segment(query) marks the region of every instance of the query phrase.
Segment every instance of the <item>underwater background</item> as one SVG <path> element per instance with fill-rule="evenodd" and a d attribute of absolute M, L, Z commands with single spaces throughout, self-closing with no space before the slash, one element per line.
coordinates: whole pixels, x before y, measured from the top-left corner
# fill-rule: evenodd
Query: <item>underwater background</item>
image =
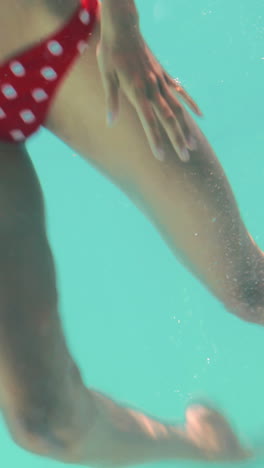
<path fill-rule="evenodd" d="M 264 329 L 244 322 L 229 314 L 192 275 L 179 264 L 150 223 L 119 190 L 50 134 L 43 130 L 29 141 L 28 147 L 41 182 L 46 202 L 49 236 L 55 257 L 60 295 L 60 308 L 67 339 L 88 385 L 163 419 L 183 421 L 185 406 L 192 400 L 207 398 L 227 414 L 245 441 L 259 443 L 264 436 L 264 411 L 263 407 L 264 385 Z M 142 29 L 145 37 L 157 57 L 173 76 L 179 77 L 185 87 L 198 103 L 205 116 L 199 123 L 215 150 L 229 178 L 248 228 L 256 241 L 264 250 L 264 130 L 263 84 L 264 80 L 264 4 L 262 0 L 138 0 Z M 54 468 L 61 464 L 26 453 L 14 444 L 5 427 L 1 423 L 1 467 Z M 264 460 L 259 459 L 242 465 L 252 468 L 264 467 Z M 173 462 L 175 466 L 204 466 L 190 463 Z"/>

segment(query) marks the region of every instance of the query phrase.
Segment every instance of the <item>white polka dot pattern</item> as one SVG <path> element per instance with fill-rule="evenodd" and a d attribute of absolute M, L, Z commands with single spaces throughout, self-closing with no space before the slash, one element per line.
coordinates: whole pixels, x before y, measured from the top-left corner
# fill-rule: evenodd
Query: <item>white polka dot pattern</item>
<path fill-rule="evenodd" d="M 2 119 L 6 118 L 6 114 L 2 108 L 0 108 L 0 119 Z"/>
<path fill-rule="evenodd" d="M 56 80 L 57 76 L 57 74 L 55 70 L 52 67 L 46 66 L 42 68 L 40 72 L 41 74 L 46 80 L 51 81 Z"/>
<path fill-rule="evenodd" d="M 27 109 L 21 111 L 20 114 L 21 119 L 26 123 L 28 123 L 28 124 L 33 122 L 37 119 L 36 118 L 32 111 Z"/>
<path fill-rule="evenodd" d="M 10 131 L 10 135 L 11 135 L 14 141 L 19 142 L 23 141 L 25 138 L 25 136 L 22 131 L 18 129 L 15 129 Z"/>
<path fill-rule="evenodd" d="M 47 43 L 47 47 L 51 54 L 55 55 L 56 56 L 60 56 L 63 52 L 63 48 L 59 42 L 54 40 L 52 40 Z"/>
<path fill-rule="evenodd" d="M 98 5 L 97 0 L 83 0 L 83 6 L 78 9 L 66 25 L 51 37 L 43 41 L 0 66 L 0 140 L 6 140 L 16 142 L 22 142 L 39 128 L 45 120 L 51 100 L 62 78 L 74 61 L 76 57 L 84 52 L 96 18 L 96 12 Z"/>
<path fill-rule="evenodd" d="M 26 72 L 25 68 L 24 67 L 20 62 L 16 61 L 12 61 L 10 64 L 10 68 L 14 75 L 20 77 L 25 76 Z"/>
<path fill-rule="evenodd" d="M 88 46 L 87 42 L 83 41 L 79 41 L 77 45 L 77 49 L 80 55 L 82 55 L 87 48 Z"/>
<path fill-rule="evenodd" d="M 83 24 L 88 25 L 90 22 L 90 16 L 89 12 L 85 10 L 81 10 L 80 15 L 79 13 L 79 17 L 81 21 Z"/>
<path fill-rule="evenodd" d="M 6 99 L 10 100 L 18 98 L 17 97 L 17 93 L 14 87 L 10 84 L 4 84 L 3 86 L 2 84 L 1 90 Z"/>
<path fill-rule="evenodd" d="M 48 99 L 48 95 L 45 90 L 40 88 L 37 88 L 32 91 L 32 93 L 33 99 L 38 103 L 40 103 Z"/>

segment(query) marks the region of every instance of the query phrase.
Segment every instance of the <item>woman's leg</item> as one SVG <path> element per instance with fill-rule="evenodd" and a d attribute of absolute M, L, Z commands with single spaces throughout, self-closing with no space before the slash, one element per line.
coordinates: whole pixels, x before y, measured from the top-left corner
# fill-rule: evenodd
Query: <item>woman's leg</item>
<path fill-rule="evenodd" d="M 135 112 L 125 98 L 122 99 L 122 111 L 118 122 L 114 128 L 108 129 L 105 123 L 105 101 L 96 59 L 96 48 L 99 36 L 99 25 L 86 52 L 79 60 L 61 87 L 51 110 L 47 126 L 55 134 L 105 174 L 144 210 L 177 255 L 190 269 L 226 306 L 232 312 L 249 322 L 264 323 L 264 261 L 262 253 L 255 244 L 243 224 L 234 196 L 223 171 L 211 147 L 190 116 L 187 115 L 196 137 L 197 149 L 191 153 L 191 161 L 187 164 L 181 163 L 173 151 L 171 145 L 167 141 L 167 158 L 165 164 L 155 160 L 148 146 L 143 130 Z"/>
<path fill-rule="evenodd" d="M 58 311 L 58 298 L 53 260 L 46 234 L 44 209 L 41 190 L 31 162 L 24 147 L 0 143 L 0 342 L 0 402 L 6 421 L 15 440 L 27 450 L 68 463 L 84 465 L 124 465 L 164 459 L 187 458 L 197 460 L 209 458 L 218 459 L 241 459 L 251 455 L 242 449 L 227 423 L 219 414 L 213 411 L 199 408 L 188 409 L 186 430 L 163 424 L 139 412 L 120 406 L 84 386 L 80 374 L 69 353 L 63 334 Z"/>
<path fill-rule="evenodd" d="M 65 342 L 58 313 L 58 301 L 53 260 L 46 234 L 44 209 L 41 190 L 33 167 L 25 147 L 0 143 L 0 305 L 0 403 L 6 420 L 15 439 L 25 448 L 41 454 L 60 458 L 62 444 L 72 448 L 83 432 L 91 425 L 93 410 L 79 373 L 70 356 Z"/>

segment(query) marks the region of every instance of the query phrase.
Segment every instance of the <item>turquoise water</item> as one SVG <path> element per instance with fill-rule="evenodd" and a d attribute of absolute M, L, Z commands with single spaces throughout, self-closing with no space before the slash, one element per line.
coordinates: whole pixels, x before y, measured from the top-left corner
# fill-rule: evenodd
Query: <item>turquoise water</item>
<path fill-rule="evenodd" d="M 81 367 L 87 384 L 97 388 L 117 399 L 139 407 L 158 417 L 182 420 L 186 404 L 192 399 L 208 397 L 230 416 L 234 425 L 246 440 L 264 439 L 264 412 L 262 408 L 264 389 L 263 363 L 264 343 L 264 330 L 241 322 L 227 313 L 223 308 L 176 260 L 150 224 L 123 194 L 51 135 L 43 131 L 29 143 L 29 149 L 40 178 L 46 199 L 49 234 L 56 261 L 61 299 L 61 311 L 66 333 L 73 353 Z M 263 200 L 264 156 L 263 107 L 264 49 L 264 11 L 263 0 L 203 0 L 138 0 L 143 32 L 155 53 L 172 75 L 179 76 L 188 90 L 198 102 L 206 117 L 199 123 L 214 147 L 230 179 L 247 225 L 259 245 L 264 249 Z M 14 445 L 3 425 L 0 430 L 1 440 L 1 467 L 54 468 L 60 464 L 30 455 Z M 246 464 L 250 467 L 262 467 L 264 462 L 260 460 Z"/>

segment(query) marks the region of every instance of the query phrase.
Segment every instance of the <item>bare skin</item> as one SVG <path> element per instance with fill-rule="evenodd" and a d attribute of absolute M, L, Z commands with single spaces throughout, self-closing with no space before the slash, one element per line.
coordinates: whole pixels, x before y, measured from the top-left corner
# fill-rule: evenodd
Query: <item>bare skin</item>
<path fill-rule="evenodd" d="M 161 128 L 168 138 L 173 148 L 180 159 L 185 162 L 189 161 L 190 156 L 189 151 L 196 147 L 179 98 L 183 100 L 199 116 L 201 112 L 196 104 L 183 88 L 177 80 L 172 79 L 157 61 L 147 46 L 141 34 L 139 20 L 134 0 L 124 0 L 117 3 L 116 0 L 108 0 L 102 4 L 101 13 L 101 30 L 100 39 L 97 49 L 97 59 L 104 89 L 110 123 L 116 122 L 120 108 L 120 89 L 134 109 L 141 123 L 153 154 L 160 160 L 165 160 L 166 154 Z"/>
<path fill-rule="evenodd" d="M 65 342 L 58 312 L 58 295 L 53 261 L 46 234 L 43 201 L 40 187 L 29 158 L 23 146 L 0 143 L 0 203 L 2 219 L 0 252 L 1 256 L 0 359 L 0 397 L 4 415 L 11 432 L 18 443 L 31 451 L 69 463 L 84 465 L 125 465 L 165 459 L 182 459 L 222 461 L 246 459 L 252 454 L 241 446 L 231 428 L 222 416 L 213 410 L 202 407 L 189 408 L 186 414 L 186 426 L 176 427 L 159 422 L 144 414 L 121 406 L 85 386 Z M 84 55 L 78 60 L 60 89 L 50 111 L 46 127 L 107 176 L 117 185 L 146 213 L 177 255 L 193 272 L 233 313 L 250 322 L 262 323 L 264 315 L 263 280 L 263 256 L 246 230 L 226 178 L 209 144 L 186 111 L 185 118 L 196 140 L 196 149 L 191 152 L 191 160 L 187 165 L 181 161 L 164 130 L 160 128 L 167 159 L 162 163 L 154 159 L 143 128 L 136 111 L 126 97 L 121 96 L 119 120 L 111 130 L 105 126 L 105 95 L 95 53 L 100 39 L 100 22 Z M 56 11 L 43 1 L 9 0 L 8 4 L 1 2 L 0 39 L 0 54 L 2 60 L 15 51 L 30 45 L 59 27 L 76 7 L 76 1 L 68 2 L 59 15 L 60 1 L 56 2 Z M 33 28 L 26 27 L 30 19 Z"/>

